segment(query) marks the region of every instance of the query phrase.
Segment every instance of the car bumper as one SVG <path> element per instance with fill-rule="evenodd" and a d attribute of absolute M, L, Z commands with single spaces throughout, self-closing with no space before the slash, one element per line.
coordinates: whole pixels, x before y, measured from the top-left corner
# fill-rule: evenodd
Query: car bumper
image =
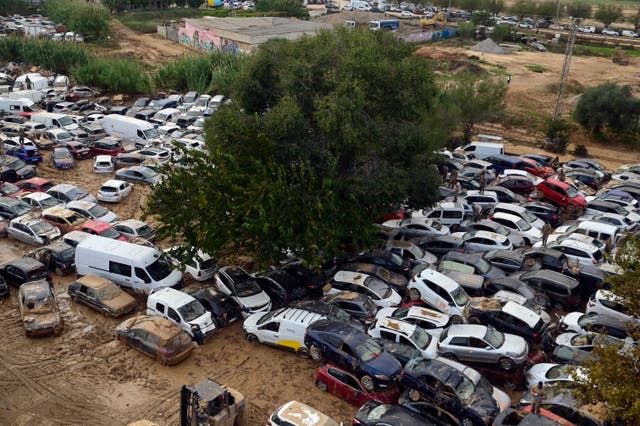
<path fill-rule="evenodd" d="M 26 336 L 29 337 L 43 337 L 53 335 L 59 335 L 62 331 L 63 325 L 64 324 L 60 323 L 53 326 L 39 328 L 35 328 L 29 329 L 25 328 Z"/>

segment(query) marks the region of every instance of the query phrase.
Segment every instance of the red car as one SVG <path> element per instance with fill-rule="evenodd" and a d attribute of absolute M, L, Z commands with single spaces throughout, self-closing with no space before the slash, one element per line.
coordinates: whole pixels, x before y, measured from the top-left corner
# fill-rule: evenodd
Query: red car
<path fill-rule="evenodd" d="M 24 190 L 13 184 L 9 182 L 2 182 L 0 185 L 0 194 L 3 196 L 14 197 L 12 198 L 19 197 L 24 195 L 28 192 Z"/>
<path fill-rule="evenodd" d="M 92 157 L 92 151 L 80 142 L 74 141 L 70 142 L 67 142 L 66 147 L 75 159 L 86 159 Z"/>
<path fill-rule="evenodd" d="M 25 191 L 34 192 L 45 192 L 51 188 L 55 185 L 52 181 L 42 178 L 38 177 L 34 177 L 29 179 L 23 180 L 16 183 L 16 186 Z"/>
<path fill-rule="evenodd" d="M 517 157 L 526 164 L 524 170 L 530 173 L 535 176 L 541 177 L 543 179 L 552 175 L 556 172 L 550 167 L 544 166 L 534 160 L 530 158 L 522 157 Z"/>
<path fill-rule="evenodd" d="M 321 366 L 316 370 L 315 377 L 315 383 L 321 390 L 329 392 L 356 406 L 360 407 L 369 401 L 378 401 L 383 403 L 396 404 L 400 393 L 397 387 L 392 387 L 381 390 L 368 391 L 362 387 L 357 377 L 351 373 L 328 363 Z"/>
<path fill-rule="evenodd" d="M 514 175 L 510 175 L 500 179 L 492 184 L 493 185 L 501 186 L 510 190 L 515 193 L 527 195 L 534 189 L 534 184 L 531 180 L 523 176 Z"/>
<path fill-rule="evenodd" d="M 128 239 L 118 231 L 106 223 L 93 220 L 87 220 L 82 226 L 79 230 L 95 235 L 99 235 L 104 237 L 118 240 L 123 241 L 128 241 Z"/>
<path fill-rule="evenodd" d="M 552 203 L 562 207 L 570 207 L 578 210 L 582 210 L 586 208 L 586 199 L 581 195 L 572 187 L 566 183 L 554 179 L 548 178 L 546 180 L 538 184 L 536 188 L 542 193 L 543 197 Z"/>
<path fill-rule="evenodd" d="M 115 156 L 120 153 L 124 153 L 126 151 L 119 140 L 118 140 L 107 137 L 96 141 L 94 141 L 89 144 L 92 155 L 108 155 Z"/>

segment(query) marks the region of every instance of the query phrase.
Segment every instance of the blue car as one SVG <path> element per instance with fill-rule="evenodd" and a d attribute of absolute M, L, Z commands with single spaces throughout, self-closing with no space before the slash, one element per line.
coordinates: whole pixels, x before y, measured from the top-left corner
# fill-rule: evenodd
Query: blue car
<path fill-rule="evenodd" d="M 30 146 L 20 146 L 6 151 L 7 154 L 19 158 L 25 162 L 31 164 L 35 164 L 43 160 L 43 158 L 40 154 L 37 148 Z"/>
<path fill-rule="evenodd" d="M 64 147 L 58 147 L 60 148 L 55 148 L 52 154 L 52 160 L 55 167 L 61 169 L 66 169 L 74 167 L 74 159 L 72 155 L 68 149 Z"/>
<path fill-rule="evenodd" d="M 385 352 L 383 348 L 365 333 L 347 324 L 326 320 L 321 320 L 310 325 L 307 329 L 305 337 L 305 345 L 309 350 L 310 357 L 317 361 L 325 360 L 351 371 L 359 377 L 362 384 L 367 390 L 372 390 L 377 387 L 383 388 L 391 386 L 402 369 L 400 362 L 390 354 Z"/>

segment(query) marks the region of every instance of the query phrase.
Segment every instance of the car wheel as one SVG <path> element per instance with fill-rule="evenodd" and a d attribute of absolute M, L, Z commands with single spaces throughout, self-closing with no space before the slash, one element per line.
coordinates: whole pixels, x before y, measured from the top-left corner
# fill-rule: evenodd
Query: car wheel
<path fill-rule="evenodd" d="M 312 345 L 309 350 L 309 352 L 310 356 L 313 360 L 318 362 L 322 360 L 322 356 L 321 352 L 319 348 L 313 345 Z"/>
<path fill-rule="evenodd" d="M 419 391 L 415 389 L 410 389 L 408 393 L 409 399 L 415 402 L 416 402 L 420 400 L 421 396 Z"/>
<path fill-rule="evenodd" d="M 462 324 L 463 322 L 463 320 L 461 316 L 457 315 L 453 315 L 450 320 L 451 324 Z"/>
<path fill-rule="evenodd" d="M 508 372 L 512 371 L 515 367 L 515 365 L 514 361 L 508 358 L 501 358 L 498 363 L 499 363 L 500 368 Z"/>
<path fill-rule="evenodd" d="M 258 337 L 253 334 L 247 334 L 246 338 L 248 342 L 254 344 L 254 343 L 258 343 Z"/>
<path fill-rule="evenodd" d="M 471 324 L 481 324 L 481 322 L 479 318 L 474 316 L 468 318 L 468 323 Z"/>
<path fill-rule="evenodd" d="M 473 426 L 474 423 L 473 422 L 470 418 L 464 418 L 461 423 L 462 425 L 463 426 Z"/>
<path fill-rule="evenodd" d="M 442 355 L 443 357 L 453 361 L 458 361 L 458 357 L 455 354 L 451 353 L 446 353 Z"/>
<path fill-rule="evenodd" d="M 318 380 L 317 382 L 316 380 L 316 385 L 321 391 L 326 392 L 328 390 L 328 386 L 323 382 Z"/>
<path fill-rule="evenodd" d="M 361 378 L 361 383 L 366 390 L 371 391 L 374 389 L 374 382 L 372 377 L 367 375 L 366 375 Z"/>
<path fill-rule="evenodd" d="M 518 386 L 515 382 L 510 381 L 506 381 L 503 385 L 503 386 L 506 391 L 512 392 L 516 390 Z"/>
<path fill-rule="evenodd" d="M 309 351 L 305 348 L 300 348 L 298 351 L 298 355 L 302 357 L 303 358 L 308 358 L 309 356 Z"/>
<path fill-rule="evenodd" d="M 415 288 L 410 288 L 408 294 L 411 301 L 417 301 L 421 299 L 421 294 L 419 290 Z"/>

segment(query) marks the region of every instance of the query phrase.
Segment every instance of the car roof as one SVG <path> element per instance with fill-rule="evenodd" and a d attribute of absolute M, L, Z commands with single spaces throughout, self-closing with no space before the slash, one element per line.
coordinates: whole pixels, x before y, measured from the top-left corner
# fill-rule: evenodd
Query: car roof
<path fill-rule="evenodd" d="M 294 400 L 287 403 L 280 407 L 277 413 L 277 416 L 288 424 L 294 425 L 301 424 L 317 425 L 320 426 L 327 425 L 325 426 L 336 424 L 329 417 L 316 409 L 308 405 Z"/>
<path fill-rule="evenodd" d="M 10 223 L 18 223 L 23 224 L 29 227 L 32 223 L 41 221 L 42 220 L 40 216 L 32 213 L 27 213 L 25 214 L 17 217 L 11 220 Z"/>
<path fill-rule="evenodd" d="M 111 162 L 113 159 L 113 157 L 109 155 L 98 155 L 95 157 L 96 161 L 107 161 Z"/>
<path fill-rule="evenodd" d="M 21 257 L 7 263 L 6 265 L 10 264 L 22 269 L 31 270 L 40 267 L 44 266 L 42 263 L 35 259 L 28 257 Z"/>
<path fill-rule="evenodd" d="M 67 217 L 72 216 L 77 214 L 77 213 L 61 205 L 57 205 L 59 206 L 54 206 L 43 210 L 41 215 L 49 215 L 61 217 Z"/>
<path fill-rule="evenodd" d="M 114 179 L 110 179 L 106 181 L 105 181 L 102 186 L 119 186 L 122 184 L 127 184 L 127 182 L 122 180 Z"/>
<path fill-rule="evenodd" d="M 426 279 L 434 283 L 449 292 L 453 291 L 460 287 L 458 283 L 452 279 L 441 273 L 432 269 L 425 269 L 413 278 L 416 280 L 419 279 Z"/>
<path fill-rule="evenodd" d="M 561 282 L 568 286 L 572 288 L 576 288 L 579 284 L 577 280 L 558 272 L 546 269 L 540 269 L 540 270 L 529 272 L 534 276 L 536 276 L 558 282 Z"/>
<path fill-rule="evenodd" d="M 302 324 L 306 326 L 320 320 L 326 319 L 324 315 L 302 308 L 286 307 L 288 308 L 282 308 L 275 313 L 271 318 L 271 320 L 287 320 Z"/>
<path fill-rule="evenodd" d="M 448 323 L 449 319 L 449 315 L 444 313 L 439 312 L 431 309 L 425 308 L 418 306 L 411 306 L 407 312 L 406 316 L 416 318 L 429 318 L 432 322 L 444 325 Z"/>
<path fill-rule="evenodd" d="M 118 328 L 122 327 L 131 328 L 138 328 L 165 339 L 171 338 L 183 332 L 178 326 L 163 318 L 157 316 L 139 315 L 123 322 Z"/>
<path fill-rule="evenodd" d="M 493 213 L 492 217 L 500 218 L 513 221 L 513 222 L 517 222 L 521 220 L 522 220 L 522 218 L 513 214 L 502 212 L 497 212 Z"/>
<path fill-rule="evenodd" d="M 120 221 L 115 224 L 119 225 L 123 225 L 135 228 L 138 228 L 147 225 L 145 222 L 135 219 L 125 219 L 127 220 Z"/>
<path fill-rule="evenodd" d="M 416 329 L 416 325 L 397 319 L 387 317 L 377 320 L 376 327 L 383 328 L 390 330 L 393 332 L 399 332 L 409 337 Z"/>
<path fill-rule="evenodd" d="M 29 193 L 19 198 L 27 198 L 39 201 L 46 199 L 53 198 L 51 195 L 44 192 L 32 192 L 34 193 Z"/>
<path fill-rule="evenodd" d="M 528 326 L 532 328 L 536 326 L 540 319 L 540 316 L 533 311 L 513 301 L 508 301 L 510 302 L 505 303 L 501 310 L 525 322 Z"/>
<path fill-rule="evenodd" d="M 595 245 L 574 239 L 566 238 L 559 241 L 551 243 L 551 248 L 559 246 L 564 247 L 572 247 L 584 250 L 588 252 L 594 252 L 599 250 Z"/>
<path fill-rule="evenodd" d="M 333 279 L 336 281 L 353 283 L 360 285 L 364 285 L 365 280 L 371 276 L 365 273 L 350 271 L 340 270 L 335 274 Z"/>
<path fill-rule="evenodd" d="M 506 241 L 509 239 L 507 237 L 493 232 L 480 230 L 473 230 L 468 232 L 468 234 L 472 234 L 475 237 L 486 238 L 492 240 L 496 240 L 502 242 Z"/>
<path fill-rule="evenodd" d="M 486 334 L 487 330 L 487 326 L 483 325 L 471 324 L 452 324 L 448 329 L 447 336 L 452 337 L 458 336 L 467 337 L 474 337 L 478 338 L 483 339 Z"/>
<path fill-rule="evenodd" d="M 97 275 L 89 274 L 84 276 L 77 279 L 76 282 L 88 287 L 95 289 L 102 288 L 108 286 L 114 286 L 115 284 L 111 281 L 103 277 Z"/>
<path fill-rule="evenodd" d="M 166 302 L 165 303 L 170 306 L 175 307 L 183 306 L 195 300 L 192 296 L 186 293 L 169 287 L 165 287 L 158 290 L 149 295 L 148 301 L 153 300 Z"/>
<path fill-rule="evenodd" d="M 50 188 L 50 189 L 46 192 L 55 190 L 56 191 L 66 192 L 71 190 L 77 188 L 77 186 L 70 184 L 63 183 L 61 184 L 57 184 Z"/>
<path fill-rule="evenodd" d="M 369 297 L 363 294 L 353 291 L 340 291 L 340 292 L 333 294 L 326 295 L 321 299 L 332 302 L 339 300 L 353 301 L 357 302 L 360 301 L 364 301 Z"/>

